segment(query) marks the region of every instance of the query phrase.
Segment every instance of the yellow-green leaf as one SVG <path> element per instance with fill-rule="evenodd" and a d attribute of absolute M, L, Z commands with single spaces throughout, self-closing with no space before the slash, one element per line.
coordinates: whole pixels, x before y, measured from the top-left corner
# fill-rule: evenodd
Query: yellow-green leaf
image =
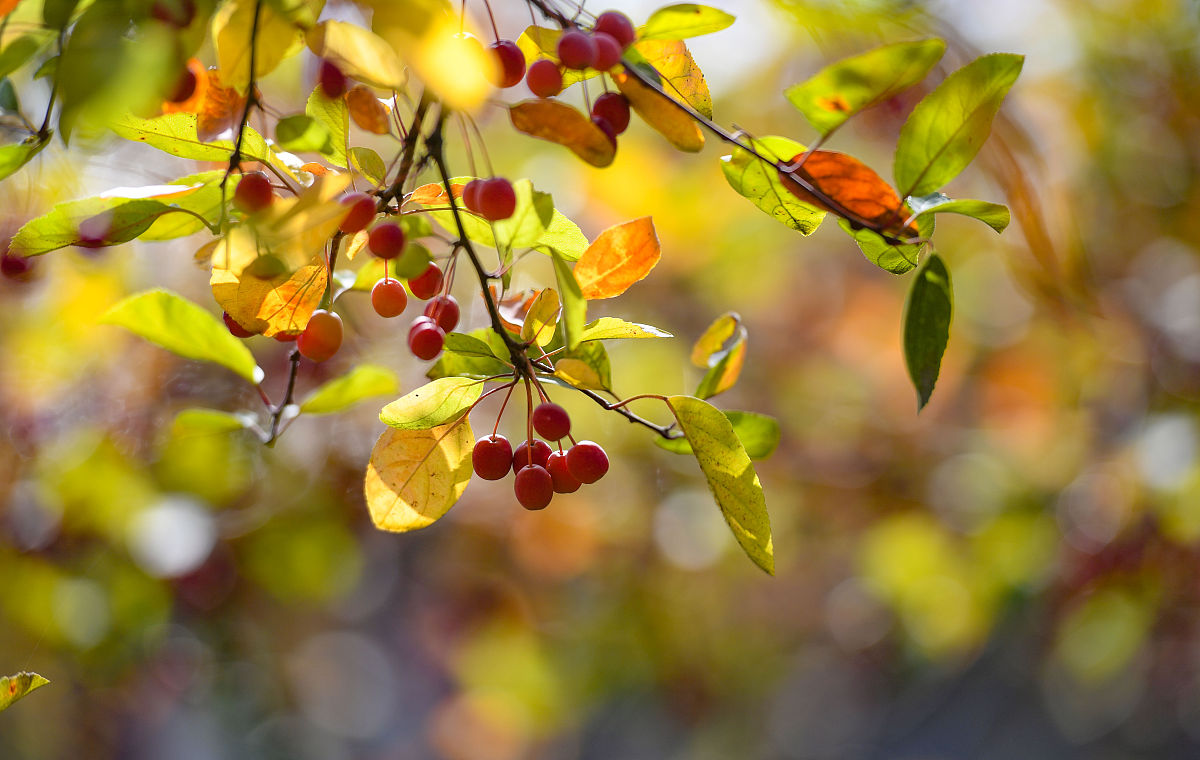
<path fill-rule="evenodd" d="M 24 697 L 33 691 L 49 683 L 49 680 L 36 673 L 28 672 L 21 672 L 8 676 L 0 677 L 0 711 L 4 711 L 18 700 Z"/>
<path fill-rule="evenodd" d="M 630 322 L 615 317 L 603 317 L 586 325 L 580 335 L 580 341 L 619 339 L 656 338 L 668 338 L 674 335 L 653 326 Z"/>
<path fill-rule="evenodd" d="M 762 211 L 781 223 L 803 235 L 809 235 L 818 228 L 825 215 L 823 210 L 801 201 L 785 187 L 774 164 L 763 160 L 743 148 L 735 148 L 732 153 L 721 158 L 722 171 L 729 185 L 738 193 L 751 201 Z M 787 161 L 793 156 L 805 152 L 805 146 L 786 137 L 766 136 L 749 141 L 753 148 L 766 158 Z"/>
<path fill-rule="evenodd" d="M 718 32 L 734 23 L 735 17 L 719 9 L 692 3 L 682 3 L 668 6 L 656 10 L 638 31 L 639 40 L 678 40 Z"/>
<path fill-rule="evenodd" d="M 545 346 L 553 340 L 561 308 L 561 304 L 558 292 L 550 287 L 539 292 L 531 306 L 522 325 L 521 336 L 522 341 L 535 343 L 540 346 Z"/>
<path fill-rule="evenodd" d="M 381 395 L 391 395 L 398 391 L 399 383 L 395 373 L 391 370 L 377 365 L 361 364 L 346 374 L 325 383 L 313 391 L 301 404 L 300 411 L 307 414 L 328 414 L 342 411 L 368 398 Z"/>
<path fill-rule="evenodd" d="M 570 349 L 576 348 L 581 341 L 586 319 L 586 301 L 570 267 L 559 253 L 553 250 L 551 254 L 557 283 L 562 294 L 563 305 L 562 318 L 565 345 Z"/>
<path fill-rule="evenodd" d="M 387 90 L 402 90 L 407 79 L 404 66 L 391 45 L 372 31 L 347 22 L 326 20 L 311 28 L 306 35 L 306 43 L 314 54 L 337 65 L 344 74 L 358 81 Z"/>
<path fill-rule="evenodd" d="M 385 406 L 380 413 L 380 420 L 394 428 L 408 430 L 425 430 L 457 420 L 468 411 L 482 393 L 483 385 L 482 381 L 459 377 L 446 377 L 434 380 Z"/>
<path fill-rule="evenodd" d="M 708 369 L 695 394 L 701 398 L 709 398 L 731 388 L 738 380 L 745 361 L 747 332 L 741 324 L 739 315 L 731 311 L 713 322 L 694 344 L 691 359 L 694 365 Z"/>
<path fill-rule="evenodd" d="M 638 41 L 626 55 L 640 64 L 649 64 L 656 73 L 663 88 L 671 97 L 684 101 L 699 113 L 709 119 L 713 119 L 712 98 L 704 76 L 685 44 L 677 38 L 672 40 L 658 39 Z"/>
<path fill-rule="evenodd" d="M 252 78 L 258 79 L 273 71 L 281 61 L 298 50 L 301 40 L 301 31 L 294 23 L 274 10 L 273 4 L 251 0 L 228 0 L 217 11 L 212 20 L 212 37 L 215 43 L 218 65 L 224 84 L 241 92 L 246 92 L 252 77 L 250 71 L 252 31 L 254 46 L 253 58 L 255 70 Z M 259 16 L 255 27 L 256 7 Z"/>
<path fill-rule="evenodd" d="M 729 419 L 734 431 L 749 457 L 754 460 L 766 458 L 777 448 L 781 437 L 781 431 L 779 423 L 776 419 L 766 415 L 744 411 L 724 411 L 725 416 Z M 693 449 L 686 437 L 667 439 L 660 437 L 655 437 L 653 442 L 661 448 L 680 454 L 693 454 Z"/>
<path fill-rule="evenodd" d="M 113 121 L 110 126 L 113 132 L 126 139 L 144 143 L 175 156 L 203 161 L 228 162 L 233 150 L 233 142 L 227 139 L 205 142 L 199 138 L 197 128 L 197 115 L 192 113 L 174 113 L 150 119 L 142 119 L 132 115 L 125 115 Z M 247 125 L 244 132 L 241 151 L 244 160 L 271 162 L 270 152 L 262 136 Z"/>
<path fill-rule="evenodd" d="M 371 517 L 376 527 L 386 531 L 402 532 L 426 527 L 442 517 L 464 492 L 472 474 L 471 455 L 474 439 L 468 420 L 464 419 L 427 430 L 408 430 L 388 429 L 379 438 L 372 452 L 364 483 L 364 494 Z"/>

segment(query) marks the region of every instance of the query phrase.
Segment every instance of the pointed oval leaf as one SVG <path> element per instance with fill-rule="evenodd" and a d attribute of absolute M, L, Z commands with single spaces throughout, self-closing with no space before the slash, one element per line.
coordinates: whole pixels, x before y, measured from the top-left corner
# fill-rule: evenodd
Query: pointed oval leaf
<path fill-rule="evenodd" d="M 464 418 L 456 422 L 426 430 L 402 430 L 389 428 L 379 438 L 372 452 L 364 483 L 364 494 L 373 523 L 382 530 L 400 532 L 426 527 L 442 517 L 464 492 L 472 474 L 471 455 L 474 439 L 468 420 Z"/>
<path fill-rule="evenodd" d="M 677 40 L 704 35 L 720 31 L 730 26 L 734 22 L 735 17 L 719 9 L 691 3 L 683 3 L 663 7 L 654 12 L 643 26 L 638 30 L 639 40 Z"/>
<path fill-rule="evenodd" d="M 387 107 L 379 101 L 371 90 L 362 85 L 357 85 L 346 93 L 344 97 L 348 106 L 349 114 L 356 125 L 368 132 L 380 135 L 388 134 L 391 130 L 390 115 Z"/>
<path fill-rule="evenodd" d="M 326 153 L 331 151 L 332 147 L 331 135 L 326 127 L 308 115 L 298 114 L 280 120 L 276 126 L 275 134 L 277 144 L 284 149 L 293 152 L 317 152 Z"/>
<path fill-rule="evenodd" d="M 581 343 L 576 349 L 562 352 L 555 356 L 555 375 L 570 385 L 598 391 L 612 392 L 612 376 L 610 359 L 602 343 L 598 342 Z"/>
<path fill-rule="evenodd" d="M 696 396 L 703 399 L 711 398 L 733 387 L 739 378 L 745 361 L 747 347 L 744 338 L 738 340 L 732 347 L 720 354 L 716 362 L 706 373 L 697 388 Z"/>
<path fill-rule="evenodd" d="M 603 317 L 587 324 L 580 335 L 580 341 L 621 339 L 658 338 L 669 338 L 674 336 L 659 328 L 650 325 L 635 323 L 612 317 Z"/>
<path fill-rule="evenodd" d="M 17 701 L 37 689 L 49 683 L 49 680 L 36 673 L 28 672 L 22 672 L 0 678 L 0 711 L 4 711 Z"/>
<path fill-rule="evenodd" d="M 591 300 L 614 297 L 623 293 L 633 284 L 644 278 L 658 262 L 661 255 L 661 248 L 651 217 L 644 217 L 610 227 L 601 233 L 574 266 L 574 275 L 584 298 Z"/>
<path fill-rule="evenodd" d="M 571 269 L 563 258 L 556 252 L 552 252 L 552 259 L 557 283 L 562 294 L 563 304 L 561 322 L 563 327 L 564 343 L 570 349 L 576 348 L 581 341 L 586 319 L 586 301 Z"/>
<path fill-rule="evenodd" d="M 749 456 L 737 436 L 729 419 L 717 409 L 706 402 L 690 396 L 670 396 L 667 401 L 690 445 L 719 507 L 736 540 L 753 562 L 769 574 L 775 573 L 770 521 L 761 484 Z"/>
<path fill-rule="evenodd" d="M 330 136 L 329 150 L 322 153 L 333 164 L 340 167 L 348 166 L 347 147 L 349 116 L 347 102 L 342 98 L 327 98 L 318 85 L 310 95 L 306 103 L 305 113 L 326 128 Z"/>
<path fill-rule="evenodd" d="M 377 187 L 382 187 L 385 182 L 387 168 L 379 154 L 370 148 L 364 147 L 355 147 L 350 149 L 350 164 L 370 182 Z"/>
<path fill-rule="evenodd" d="M 865 228 L 855 229 L 849 221 L 843 218 L 838 220 L 839 226 L 852 237 L 867 259 L 884 270 L 898 275 L 906 273 L 916 267 L 920 252 L 924 243 L 898 244 L 892 243 L 875 231 Z M 933 218 L 931 214 L 918 219 L 918 227 L 921 238 L 927 240 L 933 231 Z"/>
<path fill-rule="evenodd" d="M 460 377 L 448 377 L 435 380 L 388 404 L 380 411 L 380 420 L 391 427 L 406 430 L 426 430 L 455 421 L 464 415 L 479 398 L 483 389 L 483 383 L 478 380 Z"/>
<path fill-rule="evenodd" d="M 626 57 L 644 70 L 654 72 L 655 78 L 670 97 L 682 101 L 706 118 L 713 119 L 713 113 L 711 93 L 702 72 L 684 42 L 677 40 L 646 40 L 637 42 L 632 48 L 626 51 Z"/>
<path fill-rule="evenodd" d="M 554 338 L 556 328 L 561 308 L 561 303 L 557 291 L 552 288 L 547 288 L 539 292 L 522 323 L 521 336 L 522 341 L 542 346 L 548 345 Z"/>
<path fill-rule="evenodd" d="M 217 304 L 245 329 L 271 337 L 281 333 L 298 333 L 303 331 L 309 319 L 322 300 L 328 280 L 327 269 L 323 255 L 317 255 L 293 271 L 289 271 L 283 261 L 273 256 L 259 257 L 252 234 L 238 226 L 225 238 L 220 239 L 213 253 L 210 285 Z M 257 269 L 251 264 L 262 261 L 273 261 L 277 266 L 277 270 L 256 275 Z"/>
<path fill-rule="evenodd" d="M 190 113 L 176 113 L 150 119 L 142 119 L 132 115 L 122 116 L 109 125 L 112 131 L 125 139 L 141 142 L 175 156 L 202 161 L 228 162 L 233 150 L 233 142 L 227 139 L 206 142 L 198 136 L 197 115 Z M 244 133 L 241 151 L 244 159 L 265 162 L 270 162 L 270 152 L 261 135 L 247 126 Z"/>
<path fill-rule="evenodd" d="M 557 254 L 566 261 L 576 262 L 588 248 L 589 241 L 577 225 L 556 209 L 554 208 L 551 220 L 545 231 L 535 244 L 535 249 L 543 253 Z"/>
<path fill-rule="evenodd" d="M 661 134 L 678 149 L 687 152 L 700 152 L 705 142 L 703 133 L 693 118 L 666 96 L 645 84 L 626 70 L 616 72 L 613 78 L 622 94 L 630 101 L 630 105 L 646 123 Z M 661 81 L 655 72 L 640 69 L 641 74 L 655 81 Z"/>
<path fill-rule="evenodd" d="M 809 79 L 785 90 L 785 96 L 822 135 L 828 135 L 855 114 L 892 97 L 921 81 L 944 54 L 946 46 L 941 39 L 929 39 L 915 42 L 905 42 L 882 46 L 831 64 Z"/>
<path fill-rule="evenodd" d="M 228 368 L 252 383 L 257 384 L 263 379 L 263 371 L 258 368 L 250 351 L 241 341 L 232 335 L 221 321 L 199 306 L 172 292 L 159 289 L 131 295 L 115 305 L 101 317 L 100 322 L 120 326 L 180 356 L 219 364 Z"/>
<path fill-rule="evenodd" d="M 922 409 L 929 401 L 940 372 L 940 365 L 948 340 L 953 308 L 953 297 L 950 275 L 940 255 L 932 254 L 927 258 L 916 274 L 906 302 L 903 320 L 903 341 L 907 368 L 918 396 L 918 410 Z"/>
<path fill-rule="evenodd" d="M 804 203 L 853 219 L 857 223 L 867 223 L 876 228 L 901 236 L 916 236 L 916 227 L 904 227 L 907 214 L 898 195 L 878 174 L 854 157 L 842 153 L 822 150 L 814 150 L 793 156 L 788 163 L 795 165 L 804 162 L 788 173 L 780 171 L 780 178 L 784 187 Z M 796 181 L 797 176 L 825 198 L 821 200 Z"/>
<path fill-rule="evenodd" d="M 985 201 L 964 199 L 958 200 L 952 199 L 941 193 L 927 195 L 909 199 L 908 204 L 918 219 L 928 214 L 953 213 L 974 218 L 986 224 L 998 233 L 1002 233 L 1010 222 L 1010 211 L 1005 205 Z"/>
<path fill-rule="evenodd" d="M 955 72 L 918 103 L 902 128 L 894 158 L 894 175 L 902 197 L 927 195 L 941 188 L 961 172 L 975 157 L 990 133 L 993 118 L 1022 69 L 1024 56 L 998 53 L 980 57 Z"/>
<path fill-rule="evenodd" d="M 399 90 L 404 87 L 406 80 L 405 69 L 394 49 L 383 39 L 369 30 L 347 22 L 328 20 L 315 25 L 306 34 L 306 43 L 314 54 L 335 64 L 347 76 L 370 85 L 385 89 Z"/>
<path fill-rule="evenodd" d="M 741 317 L 735 312 L 728 312 L 713 321 L 695 342 L 692 349 L 690 359 L 695 366 L 706 369 L 712 367 L 719 358 L 718 354 L 729 351 L 733 344 L 745 338 L 745 328 L 741 326 Z"/>
<path fill-rule="evenodd" d="M 593 123 L 589 117 L 568 104 L 556 100 L 538 99 L 524 101 L 510 107 L 510 120 L 516 129 L 531 136 L 559 144 L 569 149 L 588 164 L 601 168 L 609 166 L 615 157 L 616 148 L 603 131 Z"/>
<path fill-rule="evenodd" d="M 253 420 L 245 418 L 244 413 L 232 413 L 219 410 L 203 408 L 191 408 L 183 410 L 177 414 L 172 423 L 172 435 L 177 437 L 220 434 L 238 431 L 247 428 Z"/>
<path fill-rule="evenodd" d="M 817 230 L 826 213 L 815 206 L 802 202 L 792 193 L 785 188 L 776 167 L 741 148 L 735 148 L 732 154 L 721 158 L 722 171 L 729 185 L 742 196 L 750 200 L 762 211 L 786 226 L 806 236 Z M 805 146 L 790 139 L 774 136 L 767 136 L 751 141 L 752 146 L 766 158 L 785 160 L 789 157 L 805 151 Z"/>
<path fill-rule="evenodd" d="M 463 356 L 469 356 L 502 359 L 508 361 L 507 354 L 497 355 L 495 347 L 475 335 L 453 332 L 446 335 L 444 346 L 444 350 Z"/>
<path fill-rule="evenodd" d="M 34 158 L 49 142 L 49 134 L 45 137 L 30 133 L 27 137 L 16 143 L 0 146 L 0 180 L 12 175 Z"/>
<path fill-rule="evenodd" d="M 325 383 L 310 393 L 300 406 L 300 412 L 308 414 L 328 414 L 342 411 L 368 398 L 383 395 L 391 395 L 398 391 L 399 383 L 395 373 L 391 370 L 377 365 L 361 364 L 346 374 Z"/>
<path fill-rule="evenodd" d="M 738 439 L 742 444 L 751 459 L 757 460 L 769 457 L 777 448 L 781 438 L 781 430 L 778 420 L 767 415 L 745 411 L 724 411 L 725 415 L 729 420 Z M 691 454 L 694 450 L 686 437 L 668 439 L 657 437 L 653 440 L 660 448 L 680 454 Z"/>
<path fill-rule="evenodd" d="M 442 355 L 427 373 L 427 377 L 434 379 L 446 377 L 464 377 L 480 379 L 511 372 L 507 348 L 502 338 L 489 328 L 480 328 L 465 334 L 451 333 L 447 335 L 447 343 Z M 479 349 L 479 342 L 487 346 L 487 354 Z M 460 338 L 472 338 L 472 342 L 460 341 Z M 463 349 L 461 353 L 454 349 Z"/>
<path fill-rule="evenodd" d="M 301 39 L 300 28 L 276 10 L 274 5 L 250 0 L 231 0 L 219 7 L 212 21 L 212 37 L 215 45 L 219 68 L 222 72 L 226 85 L 242 92 L 246 91 L 252 78 L 257 79 L 269 74 L 287 57 L 298 50 Z M 253 58 L 255 70 L 251 76 L 250 63 Z M 251 55 L 251 42 L 255 50 Z M 256 11 L 259 16 L 255 24 Z"/>

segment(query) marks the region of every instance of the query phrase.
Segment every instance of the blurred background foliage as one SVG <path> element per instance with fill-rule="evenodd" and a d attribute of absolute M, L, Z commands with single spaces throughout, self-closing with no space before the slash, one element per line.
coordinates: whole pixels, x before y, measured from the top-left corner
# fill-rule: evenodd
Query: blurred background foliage
<path fill-rule="evenodd" d="M 361 501 L 362 468 L 380 428 L 374 403 L 337 417 L 301 418 L 272 450 L 239 435 L 197 435 L 171 429 L 174 413 L 189 406 L 253 410 L 258 400 L 221 369 L 184 361 L 94 320 L 127 292 L 162 284 L 207 303 L 207 274 L 191 262 L 200 239 L 45 255 L 23 281 L 0 280 L 0 671 L 38 670 L 54 683 L 0 716 L 0 758 L 186 758 L 937 758 L 1190 757 L 1200 751 L 1200 459 L 1200 180 L 1200 16 L 1188 0 L 1017 3 L 784 0 L 713 2 L 741 17 L 731 30 L 689 43 L 713 90 L 717 119 L 754 133 L 813 138 L 780 93 L 832 60 L 881 43 L 936 34 L 950 41 L 944 72 L 988 50 L 1026 53 L 1026 67 L 979 162 L 949 188 L 955 196 L 1006 200 L 1016 222 L 1002 238 L 970 220 L 941 219 L 937 242 L 953 273 L 957 313 L 937 393 L 919 417 L 902 362 L 899 323 L 907 281 L 879 271 L 830 223 L 808 240 L 785 230 L 723 186 L 712 141 L 701 157 L 683 156 L 636 123 L 610 169 L 592 170 L 562 150 L 515 134 L 497 109 L 482 115 L 496 173 L 530 177 L 591 235 L 621 220 L 652 213 L 664 246 L 661 266 L 609 309 L 680 336 L 611 347 L 619 393 L 681 393 L 699 379 L 686 360 L 691 342 L 718 313 L 738 310 L 751 334 L 746 371 L 721 405 L 778 415 L 785 431 L 779 451 L 759 465 L 774 525 L 778 577 L 763 577 L 734 546 L 691 461 L 655 449 L 644 432 L 565 396 L 570 414 L 616 461 L 606 481 L 531 514 L 516 505 L 506 483 L 476 482 L 438 525 L 403 537 L 375 532 Z M 83 130 L 0 185 L 0 238 L 60 200 L 187 175 L 194 165 Z M 403 349 L 404 335 L 352 295 L 341 301 L 352 349 L 301 375 L 302 392 L 360 360 L 394 367 L 411 390 L 424 371 Z M 832 143 L 889 174 L 891 148 L 916 91 L 854 119 Z M 316 69 L 306 51 L 261 82 L 265 100 L 284 114 L 301 109 Z M 258 337 L 250 341 L 269 377 L 285 376 L 286 347 Z M 45 106 L 46 83 L 24 70 L 13 76 L 29 112 Z M 529 20 L 520 3 L 494 2 L 502 34 L 515 37 Z M 484 324 L 482 305 L 461 282 L 468 325 Z M 515 284 L 549 281 L 530 261 Z M 355 6 L 329 3 L 325 15 L 356 19 Z M 651 3 L 612 3 L 642 19 Z"/>

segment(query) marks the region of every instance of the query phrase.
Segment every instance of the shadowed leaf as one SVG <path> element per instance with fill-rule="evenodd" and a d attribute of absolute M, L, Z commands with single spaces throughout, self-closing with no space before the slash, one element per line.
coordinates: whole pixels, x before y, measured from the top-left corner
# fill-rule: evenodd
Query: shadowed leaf
<path fill-rule="evenodd" d="M 731 388 L 737 382 L 745 361 L 747 332 L 736 312 L 730 312 L 715 320 L 694 344 L 691 356 L 692 364 L 708 370 L 698 386 L 696 394 L 701 399 L 709 398 Z"/>
<path fill-rule="evenodd" d="M 356 85 L 344 95 L 348 107 L 349 115 L 358 126 L 364 130 L 378 135 L 389 134 L 391 126 L 388 109 L 377 99 L 372 91 L 363 85 Z"/>
<path fill-rule="evenodd" d="M 906 302 L 903 320 L 903 341 L 907 368 L 918 396 L 918 411 L 926 405 L 933 391 L 940 372 L 940 365 L 948 339 L 953 307 L 953 297 L 950 276 L 940 256 L 932 254 L 926 260 L 916 274 Z"/>

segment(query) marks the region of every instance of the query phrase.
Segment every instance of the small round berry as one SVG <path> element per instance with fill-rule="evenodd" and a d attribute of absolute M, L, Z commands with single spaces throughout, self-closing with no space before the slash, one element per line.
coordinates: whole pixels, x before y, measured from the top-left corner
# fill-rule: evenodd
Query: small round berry
<path fill-rule="evenodd" d="M 197 78 L 194 72 L 189 68 L 184 68 L 171 94 L 168 98 L 168 102 L 173 103 L 181 103 L 188 100 L 195 92 L 197 84 Z"/>
<path fill-rule="evenodd" d="M 525 75 L 526 65 L 524 55 L 518 46 L 512 40 L 499 40 L 488 47 L 497 59 L 499 67 L 493 82 L 497 87 L 504 88 L 512 87 L 520 82 Z"/>
<path fill-rule="evenodd" d="M 254 333 L 244 328 L 227 312 L 223 312 L 223 320 L 231 334 L 239 338 L 246 338 L 251 337 Z"/>
<path fill-rule="evenodd" d="M 565 453 L 561 451 L 556 451 L 551 453 L 546 466 L 552 478 L 555 492 L 560 493 L 572 493 L 578 490 L 581 485 L 580 481 L 570 474 Z"/>
<path fill-rule="evenodd" d="M 551 402 L 543 402 L 536 407 L 532 414 L 532 422 L 534 429 L 539 435 L 548 440 L 557 441 L 567 436 L 570 431 L 570 419 L 565 409 L 559 405 Z"/>
<path fill-rule="evenodd" d="M 597 18 L 594 27 L 594 31 L 607 34 L 614 38 L 622 50 L 632 44 L 636 37 L 636 31 L 630 19 L 624 14 L 617 11 L 605 11 Z"/>
<path fill-rule="evenodd" d="M 343 323 L 338 314 L 321 309 L 313 312 L 305 329 L 298 338 L 297 347 L 301 355 L 315 362 L 324 362 L 338 352 L 343 340 Z"/>
<path fill-rule="evenodd" d="M 513 456 L 513 472 L 517 473 L 523 467 L 531 464 L 545 467 L 551 453 L 550 446 L 543 441 L 534 439 L 530 448 L 530 441 L 523 441 L 515 450 Z"/>
<path fill-rule="evenodd" d="M 551 502 L 554 491 L 554 486 L 552 476 L 544 467 L 536 465 L 528 465 L 518 470 L 514 483 L 514 492 L 519 503 L 528 510 L 539 510 L 544 508 Z"/>
<path fill-rule="evenodd" d="M 592 110 L 592 115 L 604 118 L 614 129 L 617 134 L 623 133 L 628 127 L 630 120 L 630 109 L 628 100 L 624 95 L 614 92 L 609 92 L 601 95 L 595 100 Z"/>
<path fill-rule="evenodd" d="M 374 255 L 385 260 L 395 258 L 403 251 L 406 241 L 405 234 L 399 225 L 393 222 L 384 222 L 377 225 L 369 232 L 368 247 Z"/>
<path fill-rule="evenodd" d="M 554 62 L 548 59 L 539 59 L 530 65 L 526 77 L 526 83 L 530 90 L 536 97 L 549 98 L 559 94 L 563 88 L 563 79 L 561 70 Z"/>
<path fill-rule="evenodd" d="M 511 468 L 513 459 L 513 452 L 509 442 L 503 435 L 490 435 L 477 441 L 472 452 L 472 462 L 475 473 L 484 480 L 499 480 L 506 476 Z"/>
<path fill-rule="evenodd" d="M 441 352 L 444 345 L 445 333 L 434 321 L 426 317 L 420 317 L 413 323 L 408 336 L 408 344 L 411 352 L 418 358 L 424 360 L 430 360 L 434 358 Z"/>
<path fill-rule="evenodd" d="M 486 181 L 477 194 L 477 201 L 480 214 L 490 221 L 499 221 L 511 217 L 516 208 L 516 198 L 515 191 L 511 183 L 507 179 L 500 177 L 495 177 Z"/>
<path fill-rule="evenodd" d="M 589 441 L 580 441 L 571 447 L 567 452 L 567 462 L 570 473 L 583 484 L 591 484 L 602 478 L 609 468 L 609 460 L 603 449 L 596 443 Z"/>
<path fill-rule="evenodd" d="M 274 195 L 269 180 L 266 175 L 261 172 L 252 172 L 243 175 L 238 184 L 234 194 L 233 203 L 236 208 L 246 214 L 253 214 L 271 205 L 274 199 Z"/>
<path fill-rule="evenodd" d="M 0 274 L 11 279 L 24 279 L 31 270 L 33 265 L 32 260 L 23 256 L 11 255 L 6 253 L 0 256 Z"/>
<path fill-rule="evenodd" d="M 423 273 L 414 278 L 409 279 L 408 284 L 413 296 L 421 300 L 428 300 L 441 291 L 443 283 L 443 274 L 436 264 L 430 263 Z"/>
<path fill-rule="evenodd" d="M 469 181 L 464 187 L 462 193 L 462 202 L 466 209 L 474 213 L 479 213 L 478 195 L 486 180 L 476 178 Z"/>
<path fill-rule="evenodd" d="M 297 341 L 301 334 L 300 332 L 279 332 L 273 336 L 276 341 L 283 343 L 287 343 Z"/>
<path fill-rule="evenodd" d="M 340 68 L 335 64 L 327 60 L 321 59 L 318 78 L 321 90 L 325 97 L 331 99 L 341 98 L 347 87 L 347 78 Z"/>
<path fill-rule="evenodd" d="M 560 37 L 557 47 L 557 55 L 565 68 L 580 70 L 586 69 L 593 65 L 596 57 L 596 46 L 592 37 L 585 32 L 577 29 L 567 31 Z"/>
<path fill-rule="evenodd" d="M 451 295 L 442 295 L 435 297 L 428 302 L 424 310 L 424 315 L 433 319 L 444 332 L 449 333 L 459 324 L 460 310 L 457 300 Z"/>
<path fill-rule="evenodd" d="M 591 118 L 592 123 L 602 132 L 613 146 L 615 149 L 617 142 L 617 132 L 615 128 L 606 118 L 594 114 Z"/>
<path fill-rule="evenodd" d="M 340 203 L 350 209 L 338 228 L 345 234 L 354 234 L 366 228 L 374 218 L 376 214 L 376 203 L 373 197 L 365 193 L 357 192 L 343 196 Z"/>
<path fill-rule="evenodd" d="M 622 49 L 618 42 L 609 34 L 601 32 L 593 35 L 593 40 L 596 52 L 592 67 L 598 71 L 608 71 L 620 61 Z"/>
<path fill-rule="evenodd" d="M 379 316 L 387 318 L 396 317 L 404 311 L 407 305 L 408 296 L 402 283 L 396 279 L 380 279 L 373 287 L 371 293 L 371 302 L 374 309 Z"/>

